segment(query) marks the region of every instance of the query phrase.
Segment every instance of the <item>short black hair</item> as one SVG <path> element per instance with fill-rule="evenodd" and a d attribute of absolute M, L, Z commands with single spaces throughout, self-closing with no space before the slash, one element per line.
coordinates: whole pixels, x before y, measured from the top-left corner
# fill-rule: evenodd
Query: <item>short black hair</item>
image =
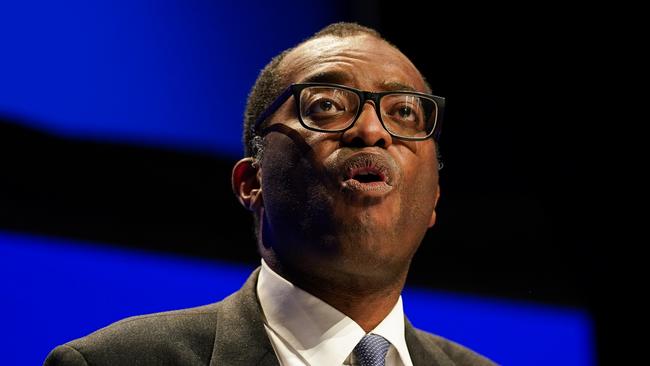
<path fill-rule="evenodd" d="M 243 141 L 245 156 L 259 158 L 262 150 L 261 145 L 261 137 L 256 136 L 254 123 L 260 115 L 287 86 L 287 81 L 279 66 L 286 55 L 299 46 L 311 40 L 326 36 L 334 36 L 343 38 L 366 34 L 388 42 L 375 30 L 355 23 L 339 22 L 327 26 L 319 31 L 309 38 L 297 45 L 284 51 L 275 57 L 263 68 L 258 77 L 249 94 L 244 115 L 243 130 Z"/>

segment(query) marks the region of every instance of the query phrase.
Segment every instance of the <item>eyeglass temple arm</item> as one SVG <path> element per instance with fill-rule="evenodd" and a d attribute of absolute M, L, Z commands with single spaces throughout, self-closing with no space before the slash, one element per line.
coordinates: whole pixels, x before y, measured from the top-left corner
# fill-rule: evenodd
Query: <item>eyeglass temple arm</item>
<path fill-rule="evenodd" d="M 276 98 L 273 102 L 255 121 L 254 128 L 257 129 L 260 124 L 279 109 L 282 104 L 291 96 L 292 92 L 292 88 L 290 85 L 285 91 Z"/>
<path fill-rule="evenodd" d="M 433 138 L 437 143 L 439 141 L 442 129 L 442 125 L 444 112 L 445 108 L 446 100 L 444 97 L 438 97 L 437 104 L 438 102 L 438 108 L 436 124 L 433 134 Z"/>

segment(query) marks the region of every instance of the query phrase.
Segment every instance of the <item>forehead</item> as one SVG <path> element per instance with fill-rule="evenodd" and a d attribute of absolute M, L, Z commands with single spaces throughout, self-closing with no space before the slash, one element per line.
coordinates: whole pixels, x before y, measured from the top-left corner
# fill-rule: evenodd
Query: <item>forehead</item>
<path fill-rule="evenodd" d="M 292 83 L 318 80 L 319 81 L 332 82 L 375 91 L 386 89 L 386 85 L 405 85 L 412 89 L 423 92 L 427 92 L 423 78 L 417 69 L 408 58 L 395 48 L 384 41 L 369 35 L 358 35 L 347 37 L 325 36 L 314 39 L 302 44 L 286 55 L 280 66 L 287 82 Z"/>

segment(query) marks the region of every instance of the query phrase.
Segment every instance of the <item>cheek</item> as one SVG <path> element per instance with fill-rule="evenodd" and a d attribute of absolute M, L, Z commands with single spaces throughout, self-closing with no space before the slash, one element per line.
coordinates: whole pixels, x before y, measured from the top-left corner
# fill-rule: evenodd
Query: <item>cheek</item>
<path fill-rule="evenodd" d="M 262 187 L 266 203 L 268 195 L 269 203 L 273 202 L 275 198 L 278 198 L 293 194 L 299 194 L 299 187 L 297 179 L 304 170 L 304 162 L 301 158 L 303 154 L 290 140 L 287 136 L 272 134 L 267 137 L 265 143 L 264 154 L 261 166 L 262 168 Z"/>
<path fill-rule="evenodd" d="M 429 221 L 435 205 L 438 183 L 438 173 L 435 164 L 435 155 L 432 153 L 425 156 L 401 162 L 403 167 L 403 175 L 401 194 L 401 199 L 403 203 L 403 208 L 409 211 L 409 215 L 401 215 L 414 219 L 420 220 L 428 226 Z"/>
<path fill-rule="evenodd" d="M 264 205 L 271 220 L 279 224 L 277 218 L 289 218 L 294 222 L 310 217 L 322 216 L 323 212 L 315 212 L 329 206 L 327 202 L 327 192 L 322 164 L 319 158 L 322 149 L 316 145 L 312 146 L 305 143 L 312 139 L 308 136 L 300 136 L 301 141 L 296 141 L 296 136 L 292 138 L 282 134 L 268 135 L 262 164 Z M 309 146 L 307 151 L 305 146 Z"/>
<path fill-rule="evenodd" d="M 399 149 L 397 154 L 394 154 L 396 160 L 401 167 L 403 178 L 403 182 L 406 186 L 405 189 L 412 189 L 420 187 L 422 184 L 427 185 L 427 182 L 433 183 L 437 181 L 436 161 L 435 154 L 430 145 L 411 145 L 403 144 Z M 418 186 L 414 183 L 420 183 Z"/>

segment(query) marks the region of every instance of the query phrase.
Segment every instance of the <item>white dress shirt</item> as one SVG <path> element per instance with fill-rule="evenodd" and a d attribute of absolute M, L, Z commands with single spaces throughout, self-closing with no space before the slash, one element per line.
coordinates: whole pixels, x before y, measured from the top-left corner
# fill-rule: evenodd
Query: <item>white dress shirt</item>
<path fill-rule="evenodd" d="M 257 284 L 257 291 L 264 317 L 265 328 L 279 361 L 282 366 L 312 366 L 357 365 L 353 350 L 366 333 L 356 322 L 327 303 L 297 287 L 276 273 L 263 261 Z M 392 310 L 380 324 L 370 332 L 382 336 L 391 343 L 386 359 L 386 366 L 412 366 L 404 335 L 404 317 L 401 295 Z"/>

